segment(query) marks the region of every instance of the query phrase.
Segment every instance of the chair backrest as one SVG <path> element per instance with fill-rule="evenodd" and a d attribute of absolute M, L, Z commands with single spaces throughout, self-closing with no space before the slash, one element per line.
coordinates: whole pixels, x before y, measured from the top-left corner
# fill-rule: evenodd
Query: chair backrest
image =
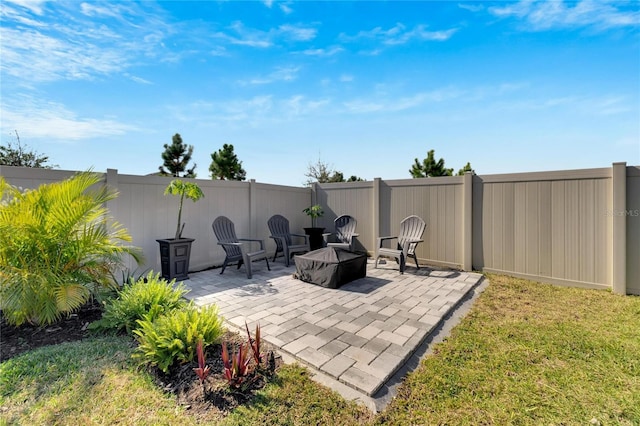
<path fill-rule="evenodd" d="M 335 226 L 335 231 L 336 237 L 340 242 L 350 244 L 352 243 L 352 240 L 356 230 L 357 224 L 356 219 L 349 215 L 343 215 L 336 218 L 334 222 Z"/>
<path fill-rule="evenodd" d="M 284 238 L 287 244 L 290 245 L 291 243 L 291 238 L 289 225 L 289 221 L 283 215 L 276 214 L 271 217 L 268 221 L 268 226 L 272 236 L 278 236 Z M 282 243 L 278 239 L 277 238 L 275 240 L 278 246 Z"/>
<path fill-rule="evenodd" d="M 219 242 L 230 242 L 234 243 L 239 241 L 236 235 L 234 224 L 230 219 L 224 216 L 219 216 L 213 221 L 212 225 L 213 231 Z M 230 246 L 224 245 L 223 247 L 228 257 L 241 256 L 241 251 L 239 247 L 235 246 Z"/>
<path fill-rule="evenodd" d="M 399 247 L 404 247 L 404 243 L 408 240 L 417 239 L 421 239 L 426 227 L 426 224 L 423 219 L 415 215 L 411 215 L 402 220 L 400 224 L 400 230 L 398 236 L 398 243 Z M 407 253 L 413 255 L 416 247 L 418 243 L 411 243 Z"/>

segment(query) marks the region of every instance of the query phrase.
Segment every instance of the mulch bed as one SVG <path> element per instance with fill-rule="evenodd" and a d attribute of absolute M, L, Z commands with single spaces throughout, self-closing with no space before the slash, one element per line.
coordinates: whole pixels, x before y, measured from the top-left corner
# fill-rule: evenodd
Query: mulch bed
<path fill-rule="evenodd" d="M 172 367 L 167 374 L 154 367 L 149 367 L 148 370 L 158 387 L 175 395 L 178 404 L 182 406 L 199 421 L 212 421 L 226 416 L 233 408 L 250 402 L 255 396 L 256 392 L 264 387 L 270 380 L 277 380 L 265 366 L 259 374 L 255 372 L 249 376 L 243 385 L 238 388 L 230 388 L 223 374 L 222 349 L 221 343 L 206 348 L 206 363 L 211 367 L 211 372 L 205 382 L 206 392 L 203 393 L 203 386 L 193 369 L 198 366 L 197 360 L 191 363 Z M 54 325 L 46 327 L 38 327 L 26 324 L 19 327 L 8 326 L 3 317 L 0 321 L 0 362 L 7 360 L 20 354 L 43 346 L 82 340 L 95 334 L 87 330 L 90 323 L 101 318 L 101 307 L 97 304 L 85 306 L 80 310 Z M 222 340 L 227 342 L 230 356 L 240 344 L 248 342 L 246 334 L 226 331 Z M 262 351 L 267 361 L 273 352 L 273 366 L 276 371 L 282 364 L 282 358 L 275 353 L 275 347 L 262 340 Z"/>

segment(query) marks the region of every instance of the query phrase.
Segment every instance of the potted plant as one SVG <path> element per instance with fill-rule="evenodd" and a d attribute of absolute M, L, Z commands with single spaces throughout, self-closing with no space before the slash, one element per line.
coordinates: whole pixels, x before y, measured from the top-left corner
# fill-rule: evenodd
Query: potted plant
<path fill-rule="evenodd" d="M 173 179 L 165 189 L 164 195 L 174 195 L 180 197 L 178 212 L 176 232 L 174 238 L 160 239 L 157 240 L 160 245 L 161 267 L 161 271 L 162 277 L 168 280 L 176 279 L 181 280 L 188 279 L 188 273 L 191 245 L 194 239 L 190 238 L 183 238 L 182 233 L 185 225 L 181 218 L 184 198 L 187 198 L 195 202 L 204 197 L 204 194 L 199 186 L 195 182 L 185 181 L 178 179 Z"/>
<path fill-rule="evenodd" d="M 324 227 L 316 227 L 316 219 L 323 216 L 324 212 L 321 205 L 317 204 L 306 208 L 302 211 L 306 214 L 311 217 L 312 223 L 312 228 L 304 228 L 305 232 L 309 237 L 310 249 L 312 250 L 316 250 L 323 247 L 323 237 Z"/>

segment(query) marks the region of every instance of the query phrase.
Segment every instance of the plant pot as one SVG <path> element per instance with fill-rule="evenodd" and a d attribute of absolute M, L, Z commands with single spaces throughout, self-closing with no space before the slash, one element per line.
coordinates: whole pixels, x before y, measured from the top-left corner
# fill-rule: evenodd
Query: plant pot
<path fill-rule="evenodd" d="M 184 280 L 189 279 L 188 274 L 191 246 L 194 239 L 188 238 L 184 238 L 176 239 L 173 238 L 169 239 L 157 239 L 160 246 L 161 268 L 161 274 L 163 278 L 170 281 L 174 279 L 179 280 Z"/>
<path fill-rule="evenodd" d="M 309 228 L 304 228 L 305 234 L 309 236 L 310 250 L 315 250 L 323 248 L 324 244 L 323 233 L 325 228 L 315 227 Z"/>

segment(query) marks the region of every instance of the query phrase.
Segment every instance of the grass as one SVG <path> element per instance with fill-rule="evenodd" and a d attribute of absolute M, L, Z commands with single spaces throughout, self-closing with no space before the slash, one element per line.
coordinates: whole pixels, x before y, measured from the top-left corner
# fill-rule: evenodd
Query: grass
<path fill-rule="evenodd" d="M 435 348 L 435 355 L 424 360 L 419 369 L 406 380 L 396 399 L 377 420 L 377 424 L 510 424 L 517 425 L 540 424 L 607 424 L 640 425 L 640 298 L 616 296 L 608 292 L 551 286 L 503 276 L 489 275 L 490 285 L 480 297 L 472 312 L 454 329 L 449 339 Z"/>
<path fill-rule="evenodd" d="M 312 381 L 304 368 L 285 365 L 274 383 L 269 384 L 251 404 L 235 409 L 220 425 L 287 425 L 318 424 L 341 425 L 365 424 L 390 425 L 447 424 L 465 425 L 492 424 L 530 425 L 640 424 L 640 298 L 615 296 L 609 292 L 558 287 L 503 276 L 489 275 L 490 284 L 479 298 L 469 315 L 457 326 L 446 341 L 436 346 L 434 355 L 427 357 L 416 371 L 409 375 L 386 410 L 376 416 Z M 158 389 L 146 374 L 135 369 L 130 357 L 133 349 L 126 338 L 106 337 L 39 349 L 0 364 L 0 404 L 6 424 L 196 424 L 196 420 L 177 406 L 171 396 Z"/>

